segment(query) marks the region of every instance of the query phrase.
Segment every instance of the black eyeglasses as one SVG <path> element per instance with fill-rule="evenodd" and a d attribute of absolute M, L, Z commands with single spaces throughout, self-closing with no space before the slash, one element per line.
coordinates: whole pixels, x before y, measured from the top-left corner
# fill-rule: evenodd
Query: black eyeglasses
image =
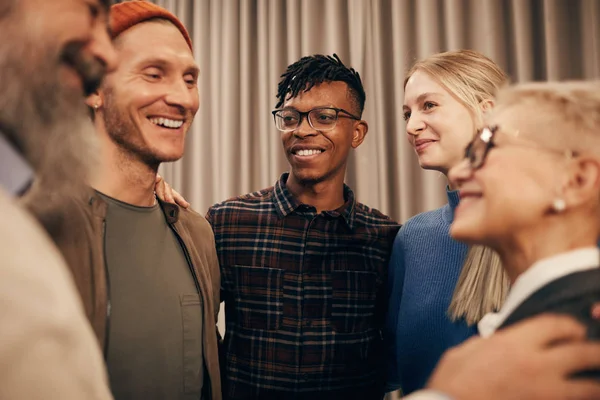
<path fill-rule="evenodd" d="M 314 129 L 320 131 L 328 131 L 334 129 L 339 118 L 350 118 L 356 120 L 362 119 L 345 110 L 331 107 L 320 107 L 304 112 L 293 109 L 280 109 L 272 111 L 276 127 L 279 131 L 288 132 L 296 130 L 301 125 L 303 117 L 307 117 L 309 125 Z M 347 115 L 339 115 L 343 113 Z"/>
<path fill-rule="evenodd" d="M 467 147 L 465 151 L 465 158 L 469 161 L 471 168 L 475 170 L 482 167 L 490 150 L 497 146 L 494 141 L 495 136 L 499 129 L 497 125 L 496 126 L 486 127 L 478 131 L 476 136 L 473 140 Z M 534 148 L 562 155 L 569 159 L 577 156 L 579 154 L 571 150 L 556 150 L 532 144 L 526 147 Z"/>
<path fill-rule="evenodd" d="M 493 138 L 498 129 L 498 125 L 481 129 L 473 140 L 467 147 L 465 151 L 465 158 L 469 160 L 470 165 L 472 169 L 479 169 L 483 165 L 488 153 L 495 145 Z"/>

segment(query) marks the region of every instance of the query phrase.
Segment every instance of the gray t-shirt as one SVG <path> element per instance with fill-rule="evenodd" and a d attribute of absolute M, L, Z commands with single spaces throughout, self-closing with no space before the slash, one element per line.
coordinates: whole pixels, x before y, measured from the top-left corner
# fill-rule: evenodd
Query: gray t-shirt
<path fill-rule="evenodd" d="M 159 206 L 147 207 L 133 206 L 100 194 L 108 204 L 105 231 L 105 249 L 110 288 L 111 313 L 109 327 L 107 364 L 112 392 L 116 400 L 142 399 L 146 400 L 157 399 L 200 399 L 204 372 L 202 345 L 202 300 L 198 293 L 182 248 Z"/>

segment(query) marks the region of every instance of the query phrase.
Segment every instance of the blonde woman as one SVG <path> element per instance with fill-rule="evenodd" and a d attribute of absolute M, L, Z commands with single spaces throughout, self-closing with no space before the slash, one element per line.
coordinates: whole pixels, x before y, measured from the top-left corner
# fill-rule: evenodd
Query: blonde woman
<path fill-rule="evenodd" d="M 386 333 L 389 350 L 388 376 L 386 390 L 391 391 L 401 388 L 405 394 L 423 387 L 443 352 L 449 348 L 462 342 L 477 332 L 474 324 L 487 312 L 496 309 L 504 295 L 507 285 L 497 258 L 494 253 L 481 247 L 469 248 L 449 237 L 449 230 L 459 198 L 458 192 L 449 187 L 447 191 L 448 203 L 439 209 L 418 215 L 407 221 L 396 236 L 389 271 L 390 296 Z M 494 94 L 507 80 L 505 73 L 490 59 L 475 51 L 461 50 L 437 54 L 416 63 L 407 74 L 403 109 L 409 143 L 415 148 L 421 168 L 446 173 L 463 159 L 466 147 L 482 124 L 483 114 L 492 108 Z"/>

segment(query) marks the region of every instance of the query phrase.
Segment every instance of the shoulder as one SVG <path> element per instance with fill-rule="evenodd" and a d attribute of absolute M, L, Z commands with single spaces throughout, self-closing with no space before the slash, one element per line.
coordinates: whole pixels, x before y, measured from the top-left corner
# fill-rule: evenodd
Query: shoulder
<path fill-rule="evenodd" d="M 246 194 L 233 197 L 212 206 L 209 210 L 219 211 L 237 207 L 240 206 L 260 204 L 266 201 L 272 201 L 274 188 L 270 187 L 258 191 Z"/>
<path fill-rule="evenodd" d="M 49 238 L 43 229 L 27 211 L 20 206 L 13 200 L 0 191 L 0 210 L 2 210 L 2 228 L 0 231 L 1 242 L 4 249 L 9 249 L 8 245 L 21 242 L 19 240 L 28 239 L 30 244 L 32 240 L 39 240 L 46 248 L 46 242 L 50 244 Z M 28 244 L 28 241 L 23 242 Z M 35 247 L 33 244 L 31 247 Z"/>
<path fill-rule="evenodd" d="M 449 234 L 449 224 L 443 220 L 442 212 L 444 208 L 437 209 L 417 214 L 406 221 L 399 230 L 395 239 L 394 246 L 394 251 L 409 251 L 412 249 L 421 249 L 429 243 L 436 242 L 436 248 L 447 242 L 452 240 Z"/>
<path fill-rule="evenodd" d="M 442 221 L 443 207 L 433 210 L 420 213 L 412 217 L 405 222 L 402 227 L 401 232 L 406 233 L 404 232 L 415 230 L 427 230 L 436 227 Z"/>
<path fill-rule="evenodd" d="M 401 225 L 380 211 L 374 208 L 372 208 L 360 202 L 355 202 L 355 217 L 358 222 L 365 225 L 384 228 L 385 229 L 397 230 Z"/>
<path fill-rule="evenodd" d="M 207 216 L 211 224 L 215 222 L 215 218 L 239 213 L 241 211 L 249 211 L 264 210 L 264 206 L 267 204 L 273 204 L 274 188 L 270 187 L 258 191 L 230 198 L 224 201 L 215 204 L 208 209 Z"/>
<path fill-rule="evenodd" d="M 212 231 L 211 227 L 206 218 L 191 208 L 186 209 L 179 207 L 179 213 L 178 218 L 181 223 L 188 229 L 192 232 L 200 234 L 208 234 L 212 235 Z"/>
<path fill-rule="evenodd" d="M 74 283 L 59 251 L 45 231 L 29 213 L 10 199 L 0 194 L 0 203 L 1 217 L 3 222 L 0 228 L 0 238 L 2 258 L 0 265 L 0 303 L 18 305 L 24 309 L 26 305 L 30 310 L 37 307 L 41 313 L 36 319 L 53 314 L 53 317 L 76 317 L 81 322 L 81 303 L 78 298 Z M 34 293 L 36 296 L 24 296 L 15 302 L 7 301 L 11 296 L 26 293 Z"/>

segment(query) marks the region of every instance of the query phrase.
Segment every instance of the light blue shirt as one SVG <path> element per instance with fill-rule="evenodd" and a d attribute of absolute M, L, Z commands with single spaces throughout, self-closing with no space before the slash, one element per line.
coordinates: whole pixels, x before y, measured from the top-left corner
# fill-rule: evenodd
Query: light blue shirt
<path fill-rule="evenodd" d="M 0 187 L 11 195 L 16 196 L 20 195 L 30 184 L 34 177 L 34 171 L 21 154 L 17 152 L 4 135 L 0 131 Z"/>

